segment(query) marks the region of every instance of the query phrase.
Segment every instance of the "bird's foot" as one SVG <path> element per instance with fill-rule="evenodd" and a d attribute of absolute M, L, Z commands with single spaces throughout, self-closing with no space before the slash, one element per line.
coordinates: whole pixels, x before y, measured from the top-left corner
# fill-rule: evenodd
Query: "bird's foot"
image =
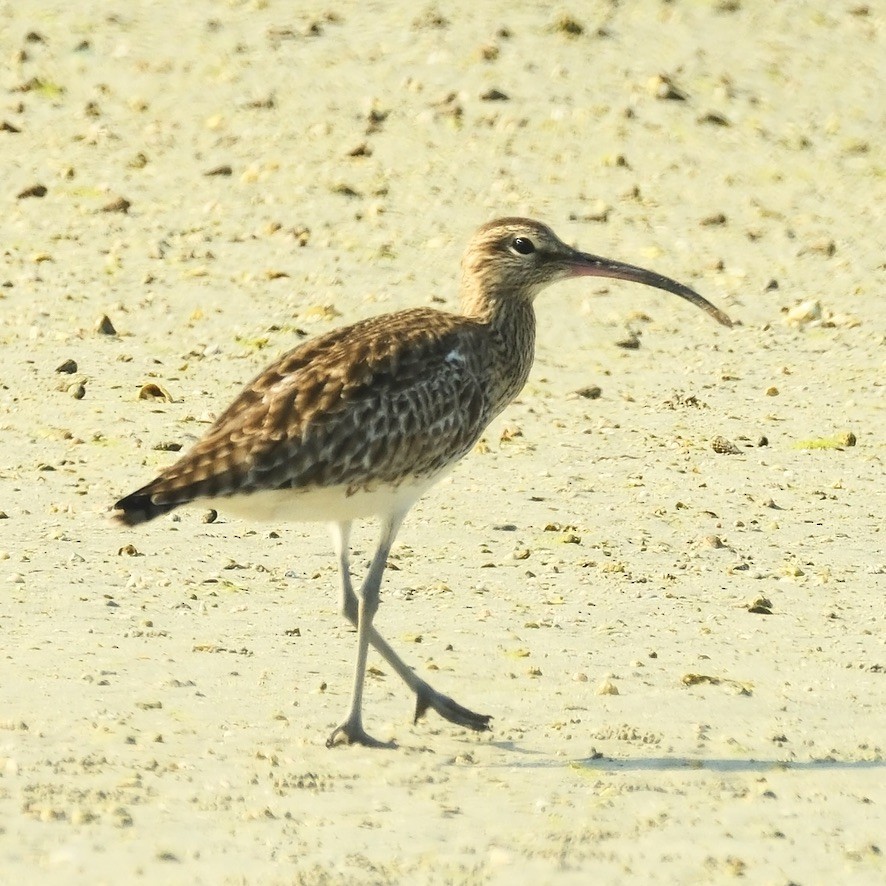
<path fill-rule="evenodd" d="M 490 730 L 491 715 L 484 715 L 476 713 L 462 706 L 449 697 L 433 689 L 429 684 L 422 682 L 416 693 L 416 705 L 414 723 L 423 717 L 428 709 L 432 709 L 445 719 L 453 723 L 480 732 Z"/>
<path fill-rule="evenodd" d="M 396 748 L 395 741 L 382 742 L 369 735 L 364 729 L 360 721 L 349 717 L 333 730 L 326 742 L 326 747 L 331 748 L 339 744 L 357 744 L 371 748 Z"/>

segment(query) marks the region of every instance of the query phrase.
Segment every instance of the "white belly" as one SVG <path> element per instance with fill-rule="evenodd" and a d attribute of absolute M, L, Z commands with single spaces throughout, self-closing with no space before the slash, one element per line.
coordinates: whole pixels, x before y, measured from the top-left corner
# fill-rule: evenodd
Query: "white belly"
<path fill-rule="evenodd" d="M 340 522 L 407 511 L 421 495 L 443 476 L 442 473 L 430 478 L 406 481 L 396 486 L 380 485 L 374 488 L 349 491 L 347 486 L 320 487 L 303 490 L 268 490 L 209 499 L 200 499 L 199 503 L 213 508 L 223 514 L 259 521 Z"/>

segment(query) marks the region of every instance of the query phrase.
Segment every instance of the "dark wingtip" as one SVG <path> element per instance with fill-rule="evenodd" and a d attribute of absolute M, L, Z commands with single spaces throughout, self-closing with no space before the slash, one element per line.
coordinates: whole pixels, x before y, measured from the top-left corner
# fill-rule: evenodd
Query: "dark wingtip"
<path fill-rule="evenodd" d="M 172 510 L 176 505 L 172 503 L 154 503 L 150 485 L 118 500 L 114 506 L 113 520 L 123 525 L 134 526 L 149 521 Z"/>

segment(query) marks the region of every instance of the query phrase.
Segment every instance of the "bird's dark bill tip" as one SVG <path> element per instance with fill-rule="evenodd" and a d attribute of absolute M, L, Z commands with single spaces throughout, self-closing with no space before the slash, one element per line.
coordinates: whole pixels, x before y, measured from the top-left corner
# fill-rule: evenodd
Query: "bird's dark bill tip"
<path fill-rule="evenodd" d="M 736 324 L 725 312 L 712 305 L 708 311 L 720 324 L 728 328 L 732 328 Z"/>

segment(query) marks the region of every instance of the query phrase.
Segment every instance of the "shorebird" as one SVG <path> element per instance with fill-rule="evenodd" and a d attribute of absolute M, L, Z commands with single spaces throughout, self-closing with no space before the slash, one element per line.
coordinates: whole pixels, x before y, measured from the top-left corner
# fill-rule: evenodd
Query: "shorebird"
<path fill-rule="evenodd" d="M 341 612 L 357 628 L 357 652 L 350 703 L 345 719 L 329 735 L 327 747 L 340 743 L 381 746 L 363 727 L 362 705 L 368 646 L 373 646 L 416 696 L 415 722 L 431 709 L 450 722 L 477 731 L 487 731 L 491 717 L 465 708 L 421 679 L 396 653 L 373 625 L 386 561 L 404 517 L 418 498 L 452 469 L 475 445 L 486 427 L 522 390 L 533 364 L 535 331 L 534 298 L 547 286 L 569 277 L 596 276 L 637 282 L 675 294 L 708 312 L 723 325 L 731 326 L 729 317 L 693 290 L 658 273 L 576 250 L 563 242 L 546 225 L 526 218 L 504 218 L 482 225 L 471 240 L 463 257 L 460 290 L 461 314 L 420 307 L 374 317 L 306 341 L 278 359 L 251 381 L 190 451 L 146 485 L 116 502 L 116 519 L 127 525 L 140 524 L 197 499 L 232 514 L 263 520 L 325 521 L 330 524 L 340 572 Z M 353 520 L 373 517 L 380 521 L 381 535 L 366 577 L 355 592 L 349 564 L 349 537 Z"/>

